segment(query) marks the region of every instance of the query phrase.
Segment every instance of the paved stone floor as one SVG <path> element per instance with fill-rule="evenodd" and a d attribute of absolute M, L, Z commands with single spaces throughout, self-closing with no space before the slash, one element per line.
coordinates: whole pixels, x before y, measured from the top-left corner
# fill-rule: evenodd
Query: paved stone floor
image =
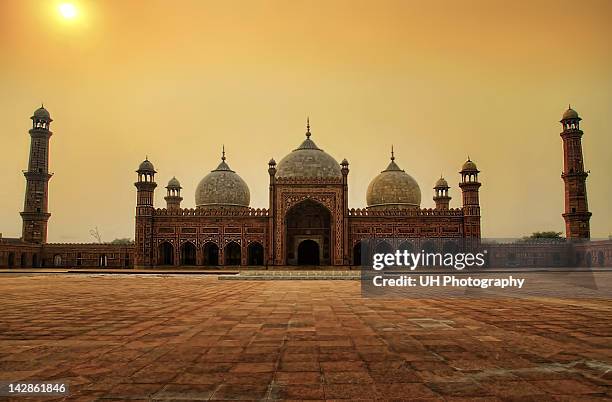
<path fill-rule="evenodd" d="M 386 300 L 361 298 L 358 281 L 219 281 L 213 276 L 122 276 L 50 275 L 0 276 L 0 381 L 41 380 L 67 381 L 71 388 L 70 400 L 126 399 L 249 400 L 458 400 L 494 401 L 601 400 L 612 398 L 612 302 L 603 300 L 464 300 Z"/>

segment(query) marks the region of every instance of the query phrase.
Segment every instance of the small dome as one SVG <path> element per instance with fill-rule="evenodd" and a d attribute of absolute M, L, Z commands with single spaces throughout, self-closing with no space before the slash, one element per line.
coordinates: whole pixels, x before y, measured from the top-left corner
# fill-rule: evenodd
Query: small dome
<path fill-rule="evenodd" d="M 578 113 L 573 109 L 571 107 L 567 107 L 569 108 L 564 112 L 562 119 L 562 120 L 573 119 L 578 119 L 579 117 Z"/>
<path fill-rule="evenodd" d="M 138 169 L 139 172 L 151 172 L 155 173 L 154 165 L 148 160 L 148 158 L 141 163 Z"/>
<path fill-rule="evenodd" d="M 390 165 L 371 181 L 367 189 L 366 198 L 368 209 L 404 209 L 419 208 L 421 200 L 421 192 L 417 182 L 394 162 L 394 157 L 392 155 Z"/>
<path fill-rule="evenodd" d="M 198 185 L 196 191 L 196 206 L 202 208 L 216 208 L 220 207 L 241 208 L 248 208 L 250 201 L 250 192 L 248 186 L 244 180 L 229 167 L 225 160 L 224 155 L 221 162 L 216 169 L 212 171 L 203 178 Z"/>
<path fill-rule="evenodd" d="M 478 171 L 476 164 L 468 158 L 468 160 L 463 164 L 461 172 L 469 172 Z"/>
<path fill-rule="evenodd" d="M 49 113 L 47 109 L 45 109 L 43 105 L 41 107 L 34 111 L 32 118 L 33 119 L 41 119 L 51 121 L 50 113 Z"/>
<path fill-rule="evenodd" d="M 434 188 L 449 188 L 448 183 L 443 177 L 440 177 L 435 184 Z"/>
<path fill-rule="evenodd" d="M 271 165 L 276 165 L 276 160 L 275 162 L 274 158 L 272 158 L 270 159 L 268 164 Z"/>
<path fill-rule="evenodd" d="M 175 178 L 177 177 L 173 177 L 168 183 L 167 188 L 175 188 L 180 189 L 182 188 L 179 181 Z"/>
<path fill-rule="evenodd" d="M 279 178 L 335 178 L 342 179 L 342 172 L 340 166 L 334 158 L 319 148 L 310 138 L 311 134 L 308 126 L 306 134 L 306 138 L 299 147 L 287 155 L 278 163 L 276 177 Z"/>

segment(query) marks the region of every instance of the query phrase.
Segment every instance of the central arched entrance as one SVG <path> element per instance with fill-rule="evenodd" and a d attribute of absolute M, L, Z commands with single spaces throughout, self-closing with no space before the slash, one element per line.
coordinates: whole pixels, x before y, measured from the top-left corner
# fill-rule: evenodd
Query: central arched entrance
<path fill-rule="evenodd" d="M 304 240 L 299 243 L 297 253 L 298 257 L 298 265 L 319 265 L 320 261 L 320 249 L 319 245 L 316 241 L 312 240 Z"/>
<path fill-rule="evenodd" d="M 330 265 L 331 221 L 331 214 L 329 210 L 321 204 L 312 200 L 305 200 L 291 207 L 285 216 L 286 238 L 286 263 L 289 265 Z"/>

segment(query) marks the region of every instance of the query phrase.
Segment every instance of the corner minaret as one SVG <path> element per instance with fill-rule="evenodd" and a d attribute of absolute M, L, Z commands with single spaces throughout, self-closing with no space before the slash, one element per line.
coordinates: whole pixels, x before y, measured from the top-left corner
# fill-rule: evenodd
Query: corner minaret
<path fill-rule="evenodd" d="M 52 175 L 49 171 L 49 140 L 52 134 L 49 127 L 52 120 L 48 111 L 42 106 L 34 112 L 32 118 L 33 126 L 29 131 L 31 141 L 28 170 L 23 172 L 26 179 L 26 187 L 24 209 L 21 213 L 23 223 L 22 240 L 29 243 L 44 244 L 47 240 L 47 227 L 50 214 L 48 210 L 48 183 Z"/>
<path fill-rule="evenodd" d="M 473 238 L 481 238 L 480 221 L 479 190 L 481 184 L 478 180 L 478 173 L 480 173 L 475 163 L 469 159 L 464 163 L 460 172 L 461 176 L 461 181 L 459 185 L 462 191 L 462 195 L 464 219 L 464 237 Z"/>
<path fill-rule="evenodd" d="M 434 191 L 435 193 L 433 199 L 435 202 L 435 208 L 438 210 L 448 210 L 451 198 L 448 193 L 449 188 L 450 188 L 446 180 L 441 176 L 436 183 L 434 187 Z"/>
<path fill-rule="evenodd" d="M 152 163 L 146 158 L 140 165 L 137 171 L 138 177 L 138 181 L 134 184 L 137 189 L 136 215 L 135 238 L 135 254 L 134 265 L 136 268 L 143 267 L 150 267 L 153 263 L 153 231 L 152 224 L 154 209 L 154 191 L 157 186 L 154 180 L 156 172 Z"/>
<path fill-rule="evenodd" d="M 581 138 L 583 134 L 579 127 L 581 119 L 576 111 L 569 106 L 563 115 L 561 121 L 563 131 L 560 135 L 563 141 L 564 161 L 563 172 L 561 176 L 564 182 L 565 188 L 565 211 L 562 215 L 565 221 L 566 227 L 566 239 L 590 239 L 590 226 L 589 222 L 592 214 L 588 211 L 588 207 L 586 185 L 586 179 L 588 175 L 584 168 Z"/>
<path fill-rule="evenodd" d="M 166 187 L 167 191 L 167 195 L 165 199 L 167 203 L 167 210 L 180 210 L 180 204 L 183 199 L 181 196 L 181 190 L 182 188 L 179 181 L 174 176 L 168 183 Z"/>

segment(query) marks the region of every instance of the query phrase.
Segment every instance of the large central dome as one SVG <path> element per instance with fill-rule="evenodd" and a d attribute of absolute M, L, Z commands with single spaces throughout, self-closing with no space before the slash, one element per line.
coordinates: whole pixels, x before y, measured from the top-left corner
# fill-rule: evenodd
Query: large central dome
<path fill-rule="evenodd" d="M 341 167 L 334 158 L 319 148 L 310 138 L 311 134 L 309 124 L 307 127 L 306 138 L 298 148 L 294 150 L 286 156 L 278 163 L 276 177 L 279 178 L 325 178 L 323 179 L 335 178 L 342 179 L 342 174 Z"/>

